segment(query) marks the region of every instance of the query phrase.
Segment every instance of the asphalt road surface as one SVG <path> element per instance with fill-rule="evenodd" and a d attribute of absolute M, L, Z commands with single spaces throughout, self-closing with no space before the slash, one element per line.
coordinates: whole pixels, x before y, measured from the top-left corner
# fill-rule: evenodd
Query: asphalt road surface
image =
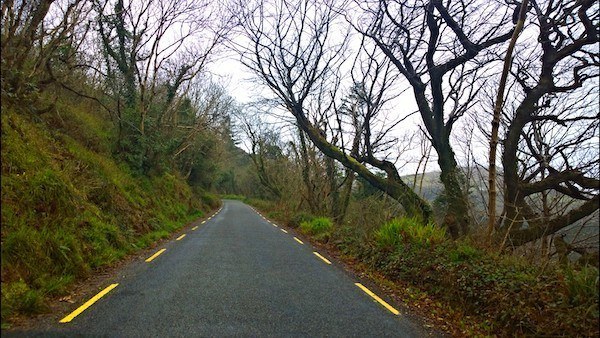
<path fill-rule="evenodd" d="M 238 201 L 225 201 L 222 210 L 211 219 L 187 231 L 185 237 L 170 242 L 158 248 L 166 249 L 150 262 L 140 261 L 125 269 L 114 282 L 117 286 L 67 323 L 59 323 L 42 331 L 2 332 L 11 336 L 81 336 L 148 337 L 250 336 L 255 337 L 323 336 L 340 337 L 352 336 L 361 337 L 422 337 L 428 335 L 420 326 L 402 315 L 395 315 L 356 285 L 357 281 L 337 266 L 329 264 L 314 254 L 315 249 L 307 243 L 300 243 L 292 235 L 269 223 L 250 207 Z"/>

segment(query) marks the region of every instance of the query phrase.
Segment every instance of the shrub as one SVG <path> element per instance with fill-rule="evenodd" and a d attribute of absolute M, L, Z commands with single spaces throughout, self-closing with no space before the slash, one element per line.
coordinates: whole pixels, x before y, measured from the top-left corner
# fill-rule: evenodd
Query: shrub
<path fill-rule="evenodd" d="M 459 242 L 455 248 L 449 252 L 449 257 L 450 261 L 457 263 L 459 262 L 471 260 L 481 256 L 483 253 L 479 250 L 465 243 Z"/>
<path fill-rule="evenodd" d="M 207 205 L 212 209 L 216 208 L 220 205 L 220 201 L 218 197 L 216 195 L 208 193 L 205 193 L 201 195 L 201 199 L 203 204 Z"/>
<path fill-rule="evenodd" d="M 392 248 L 397 246 L 404 242 L 420 246 L 430 246 L 443 242 L 446 236 L 444 229 L 436 226 L 432 223 L 423 226 L 416 218 L 398 218 L 386 223 L 375 232 L 375 238 L 379 247 Z"/>
<path fill-rule="evenodd" d="M 267 213 L 267 218 L 280 221 L 282 219 L 283 215 L 284 214 L 280 211 L 271 211 Z"/>
<path fill-rule="evenodd" d="M 1 305 L 2 309 L 2 316 L 4 317 L 8 316 L 14 312 L 39 313 L 43 311 L 46 307 L 43 301 L 43 296 L 39 291 L 30 289 L 30 288 L 22 279 L 2 287 L 1 291 L 2 299 Z"/>
<path fill-rule="evenodd" d="M 314 236 L 315 239 L 319 241 L 326 242 L 328 241 L 331 235 L 331 231 L 333 226 L 332 222 L 329 218 L 323 217 L 318 217 L 308 221 L 303 222 L 300 224 L 300 228 L 303 233 Z"/>
<path fill-rule="evenodd" d="M 253 206 L 257 209 L 265 211 L 265 210 L 269 210 L 273 209 L 274 206 L 272 202 L 265 200 L 252 198 L 247 200 L 247 203 Z"/>
<path fill-rule="evenodd" d="M 597 268 L 588 266 L 584 266 L 579 271 L 569 267 L 564 268 L 563 270 L 568 298 L 570 303 L 583 303 L 588 302 L 591 300 L 598 300 L 599 294 L 599 272 Z M 598 303 L 596 302 L 591 306 L 595 308 L 593 310 L 597 315 L 598 311 Z"/>
<path fill-rule="evenodd" d="M 223 194 L 219 196 L 222 198 L 220 199 L 228 199 L 233 200 L 246 201 L 246 197 L 242 195 L 232 194 Z"/>
<path fill-rule="evenodd" d="M 219 207 L 219 199 L 202 191 L 197 195 L 176 172 L 150 176 L 134 175 L 135 171 L 115 159 L 109 150 L 112 146 L 109 141 L 114 132 L 103 127 L 91 128 L 97 116 L 84 111 L 72 111 L 84 120 L 89 115 L 94 117 L 81 129 L 77 123 L 66 125 L 59 121 L 47 121 L 51 114 L 33 120 L 27 116 L 11 112 L 6 115 L 4 103 L 2 109 L 2 209 L 1 216 L 2 244 L 0 248 L 2 259 L 1 315 L 2 327 L 6 327 L 14 315 L 35 313 L 47 310 L 44 304 L 49 297 L 57 297 L 65 293 L 73 282 L 87 275 L 93 269 L 112 264 L 135 249 L 148 246 L 159 239 L 168 237 L 170 233 L 192 219 L 200 217 L 206 209 Z"/>
<path fill-rule="evenodd" d="M 305 212 L 296 212 L 291 218 L 289 222 L 289 225 L 294 228 L 296 228 L 300 226 L 303 222 L 311 222 L 314 218 L 315 220 L 315 216 Z"/>

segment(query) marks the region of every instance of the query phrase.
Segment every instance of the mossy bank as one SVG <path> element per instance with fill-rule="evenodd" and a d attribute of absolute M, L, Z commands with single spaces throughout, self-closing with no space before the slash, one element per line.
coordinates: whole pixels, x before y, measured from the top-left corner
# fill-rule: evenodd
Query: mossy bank
<path fill-rule="evenodd" d="M 113 155 L 113 126 L 93 106 L 73 100 L 55 104 L 53 109 L 42 114 L 33 114 L 25 108 L 2 105 L 1 139 L 2 143 L 2 196 L 1 229 L 2 326 L 7 328 L 13 315 L 45 312 L 49 300 L 65 294 L 74 281 L 89 275 L 94 269 L 111 264 L 161 238 L 220 205 L 219 200 L 199 189 L 193 189 L 174 170 L 148 175 L 135 172 Z"/>

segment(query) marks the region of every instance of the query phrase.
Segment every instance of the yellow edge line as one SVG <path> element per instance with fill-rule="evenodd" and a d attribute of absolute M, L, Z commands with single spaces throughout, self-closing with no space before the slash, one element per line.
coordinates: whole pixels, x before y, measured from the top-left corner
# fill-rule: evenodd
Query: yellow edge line
<path fill-rule="evenodd" d="M 328 264 L 332 264 L 329 260 L 324 257 L 317 252 L 313 252 L 314 254 L 326 263 Z"/>
<path fill-rule="evenodd" d="M 167 250 L 163 248 L 163 249 L 160 250 L 145 260 L 145 262 L 151 262 L 153 260 L 165 251 Z"/>
<path fill-rule="evenodd" d="M 199 227 L 197 226 L 195 226 L 191 228 L 191 230 L 195 230 Z"/>
<path fill-rule="evenodd" d="M 278 227 L 276 224 L 272 223 L 271 223 L 274 227 Z"/>
<path fill-rule="evenodd" d="M 363 291 L 374 299 L 378 302 L 395 315 L 399 315 L 399 311 L 394 308 L 375 294 L 368 289 L 360 283 L 356 283 L 354 284 L 363 290 Z"/>
<path fill-rule="evenodd" d="M 298 243 L 303 244 L 304 244 L 301 240 L 295 237 L 294 236 L 294 241 L 295 239 Z"/>
<path fill-rule="evenodd" d="M 184 234 L 180 236 L 176 239 L 178 241 L 182 239 L 187 235 L 185 234 Z"/>
<path fill-rule="evenodd" d="M 289 232 L 283 229 L 279 229 L 283 232 L 286 233 L 287 233 Z"/>
<path fill-rule="evenodd" d="M 205 224 L 206 222 L 206 220 L 205 220 L 201 222 L 201 224 Z"/>
<path fill-rule="evenodd" d="M 110 285 L 89 300 L 78 308 L 65 317 L 58 322 L 62 323 L 66 323 L 71 321 L 77 316 L 80 314 L 113 289 L 120 284 L 116 283 Z"/>

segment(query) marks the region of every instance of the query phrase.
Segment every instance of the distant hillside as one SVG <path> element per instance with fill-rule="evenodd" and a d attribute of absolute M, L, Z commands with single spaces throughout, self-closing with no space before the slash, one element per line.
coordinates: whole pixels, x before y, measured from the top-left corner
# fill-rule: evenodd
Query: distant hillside
<path fill-rule="evenodd" d="M 431 202 L 443 191 L 443 185 L 439 178 L 440 172 L 428 172 L 423 174 L 413 175 L 407 175 L 402 177 L 405 182 L 410 186 L 414 186 L 414 190 L 421 196 L 427 200 Z"/>

